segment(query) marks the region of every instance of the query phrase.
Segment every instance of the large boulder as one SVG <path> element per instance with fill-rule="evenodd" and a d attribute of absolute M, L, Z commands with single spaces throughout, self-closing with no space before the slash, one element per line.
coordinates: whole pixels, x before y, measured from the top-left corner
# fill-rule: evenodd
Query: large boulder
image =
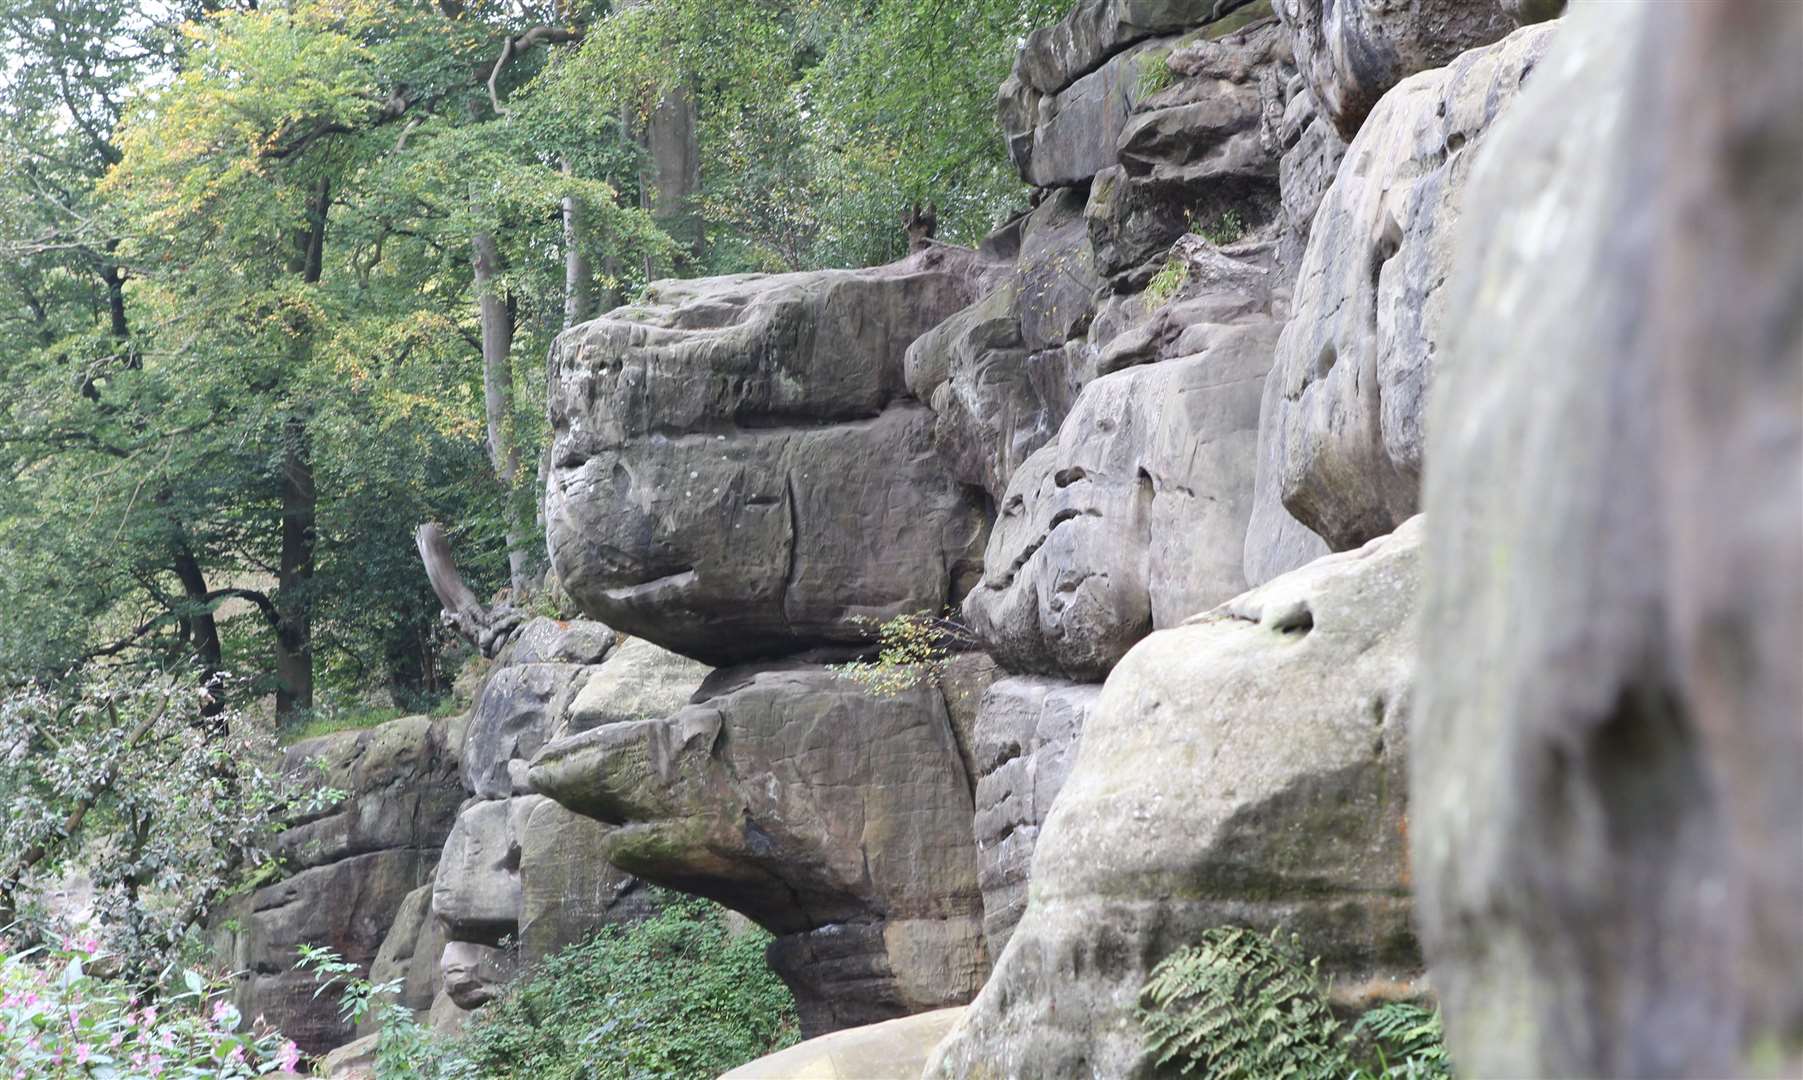
<path fill-rule="evenodd" d="M 461 793 L 457 780 L 457 754 L 462 744 L 463 718 L 437 720 L 415 715 L 363 730 L 341 732 L 299 742 L 285 750 L 283 769 L 306 773 L 308 782 L 343 791 L 345 798 L 293 823 L 274 838 L 272 849 L 292 871 L 287 878 L 230 899 L 215 912 L 208 935 L 216 960 L 239 975 L 234 1001 L 245 1016 L 264 1015 L 310 1053 L 321 1052 L 351 1039 L 354 1028 L 341 1018 L 332 994 L 317 995 L 313 975 L 295 969 L 300 944 L 327 945 L 354 964 L 372 964 L 396 923 L 416 923 L 417 890 L 429 882 L 442 844 L 451 830 Z M 420 987 L 410 983 L 412 1005 Z"/>
<path fill-rule="evenodd" d="M 321 992 L 312 973 L 297 969 L 300 945 L 326 946 L 351 963 L 366 965 L 376 957 L 409 896 L 429 880 L 435 853 L 413 848 L 380 850 L 305 869 L 290 877 L 231 900 L 216 911 L 213 955 L 239 975 L 234 1002 L 244 1016 L 265 1016 L 308 1053 L 320 1053 L 349 1041 L 355 1034 L 354 1026 L 341 1016 L 334 994 Z"/>
<path fill-rule="evenodd" d="M 345 793 L 345 798 L 297 819 L 275 837 L 274 850 L 289 866 L 301 869 L 326 865 L 346 858 L 391 849 L 435 850 L 447 835 L 462 797 L 455 782 L 463 721 L 410 716 L 362 730 L 340 732 L 300 741 L 284 750 L 283 771 L 306 776 L 310 782 Z"/>
<path fill-rule="evenodd" d="M 971 628 L 1010 670 L 1051 674 L 1079 680 L 1099 680 L 1132 645 L 1156 627 L 1170 626 L 1243 590 L 1242 554 L 1252 495 L 1260 393 L 1276 331 L 1267 319 L 1245 323 L 1191 326 L 1185 333 L 1193 355 L 1113 373 L 1087 384 L 1054 443 L 1038 451 L 1017 470 L 1002 501 L 980 582 L 965 601 L 964 615 Z"/>
<path fill-rule="evenodd" d="M 524 764 L 551 738 L 562 717 L 595 669 L 585 665 L 569 663 L 528 663 L 496 668 L 485 681 L 472 711 L 461 757 L 461 772 L 465 788 L 481 799 L 504 799 L 517 792 L 524 792 Z"/>
<path fill-rule="evenodd" d="M 1414 664 L 1412 628 L 1420 529 L 1417 521 L 1359 551 L 1324 558 L 1183 625 L 1148 637 L 1115 668 L 1085 724 L 1077 760 L 1040 834 L 1026 911 L 982 992 L 937 1055 L 928 1076 L 1151 1076 L 1153 1072 L 1133 1010 L 1142 982 L 1157 961 L 1217 925 L 1238 924 L 1297 933 L 1342 996 L 1361 997 L 1365 984 L 1392 986 L 1417 974 L 1419 961 L 1409 921 L 1405 752 Z"/>
<path fill-rule="evenodd" d="M 991 956 L 1000 956 L 1026 906 L 1029 870 L 1041 827 L 1072 769 L 1084 723 L 1100 692 L 1100 686 L 1038 677 L 1008 677 L 992 684 L 982 698 L 973 735 L 974 759 L 977 767 L 974 829 L 977 848 L 978 876 L 983 895 L 984 931 Z"/>
<path fill-rule="evenodd" d="M 973 253 L 937 247 L 886 267 L 657 283 L 643 306 L 625 308 L 561 334 L 551 353 L 549 406 L 554 439 L 545 505 L 548 547 L 561 582 L 583 609 L 619 629 L 712 664 L 782 654 L 816 645 L 865 639 L 868 619 L 945 606 L 968 585 L 985 526 L 978 502 L 942 471 L 932 449 L 933 414 L 905 396 L 902 361 L 907 344 L 970 302 L 979 272 Z"/>
<path fill-rule="evenodd" d="M 533 763 L 531 782 L 564 806 L 613 826 L 604 842 L 608 861 L 649 881 L 717 899 L 778 934 L 770 952 L 773 965 L 795 991 L 804 1030 L 811 1034 L 967 1001 L 987 973 L 971 826 L 972 793 L 942 694 L 929 684 L 880 695 L 818 663 L 789 662 L 772 666 L 721 670 L 704 686 L 700 700 L 667 718 L 606 725 L 550 744 Z"/>
<path fill-rule="evenodd" d="M 1383 96 L 1410 75 L 1449 64 L 1463 52 L 1500 40 L 1516 25 L 1503 6 L 1505 0 L 1327 0 L 1274 0 L 1275 11 L 1292 33 L 1296 60 L 1318 105 L 1346 140 L 1352 138 Z"/>
<path fill-rule="evenodd" d="M 1288 35 L 1269 17 L 1241 26 L 1232 20 L 1211 25 L 1159 50 L 1135 58 L 1142 71 L 1155 75 L 1162 66 L 1164 88 L 1142 96 L 1108 154 L 1112 167 L 1096 172 L 1087 213 L 1099 271 L 1110 279 L 1132 274 L 1190 229 L 1220 228 L 1229 219 L 1242 231 L 1254 229 L 1276 214 L 1284 96 L 1292 70 Z"/>
<path fill-rule="evenodd" d="M 666 716 L 686 705 L 712 668 L 657 646 L 641 638 L 627 639 L 590 673 L 562 713 L 556 732 L 557 737 L 612 723 Z"/>
<path fill-rule="evenodd" d="M 1338 551 L 1386 533 L 1418 510 L 1426 403 L 1439 342 L 1456 315 L 1444 291 L 1471 161 L 1495 119 L 1504 113 L 1549 43 L 1554 26 L 1524 28 L 1497 44 L 1465 53 L 1447 67 L 1411 77 L 1384 97 L 1350 146 L 1315 218 L 1273 375 L 1282 388 L 1266 421 L 1274 427 L 1267 437 L 1275 460 L 1264 479 L 1279 486 L 1284 507 Z"/>
<path fill-rule="evenodd" d="M 518 847 L 520 894 L 517 941 L 521 963 L 530 965 L 585 939 L 604 926 L 635 922 L 656 913 L 656 904 L 645 883 L 607 862 L 606 854 L 609 825 L 571 812 L 546 797 L 533 795 L 514 800 L 521 805 L 511 819 L 519 823 Z"/>
<path fill-rule="evenodd" d="M 738 1067 L 721 1076 L 719 1080 L 918 1080 L 931 1050 L 953 1026 L 964 1011 L 961 1007 L 952 1007 L 820 1036 Z"/>
<path fill-rule="evenodd" d="M 518 932 L 522 902 L 517 818 L 524 814 L 523 800 L 475 801 L 459 815 L 444 845 L 434 882 L 433 911 L 448 926 L 450 939 L 494 945 Z"/>
<path fill-rule="evenodd" d="M 1454 1057 L 1472 1076 L 1803 1076 L 1803 663 L 1803 180 L 1803 8 L 1790 3 L 1715 5 L 1577 4 L 1530 88 L 1491 137 L 1473 175 L 1452 292 L 1462 320 L 1446 346 L 1431 419 L 1420 714 L 1414 738 L 1413 829 L 1422 930 Z"/>
<path fill-rule="evenodd" d="M 423 885 L 407 895 L 370 965 L 368 978 L 376 985 L 399 982 L 398 990 L 386 1001 L 412 1010 L 417 1019 L 424 1020 L 442 987 L 439 969 L 439 958 L 447 942 L 444 923 L 435 917 L 431 905 L 432 885 Z M 380 1031 L 385 1018 L 376 1012 L 366 1016 L 356 1029 L 361 1037 Z"/>
<path fill-rule="evenodd" d="M 986 489 L 992 499 L 999 499 L 1016 467 L 1055 434 L 1062 415 L 1032 378 L 1032 354 L 1057 347 L 1084 333 L 1093 316 L 1101 280 L 1096 274 L 1082 191 L 1061 191 L 1052 193 L 1019 224 L 1020 246 L 1014 267 L 984 297 L 919 337 L 905 352 L 905 383 L 916 398 L 931 405 L 935 416 L 934 442 L 944 465 L 956 480 Z"/>

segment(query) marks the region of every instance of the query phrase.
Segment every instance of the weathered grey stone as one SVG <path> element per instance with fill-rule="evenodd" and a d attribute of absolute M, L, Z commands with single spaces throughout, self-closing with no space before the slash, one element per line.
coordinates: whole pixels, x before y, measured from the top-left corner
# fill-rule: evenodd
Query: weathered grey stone
<path fill-rule="evenodd" d="M 447 941 L 444 923 L 435 917 L 431 907 L 432 887 L 429 883 L 410 892 L 402 903 L 369 968 L 370 982 L 380 985 L 399 980 L 401 985 L 390 1001 L 413 1011 L 417 1019 L 424 1020 L 442 987 L 438 961 Z M 369 1015 L 357 1028 L 359 1035 L 375 1034 L 384 1023 L 380 1015 Z"/>
<path fill-rule="evenodd" d="M 1418 522 L 1358 552 L 1327 557 L 1190 622 L 1148 637 L 1116 667 L 1084 725 L 1078 758 L 1039 836 L 1026 911 L 983 991 L 937 1054 L 926 1075 L 1036 1077 L 1087 1075 L 1129 1078 L 1154 1075 L 1133 1010 L 1143 978 L 1160 959 L 1213 926 L 1232 923 L 1295 932 L 1339 986 L 1365 979 L 1409 979 L 1419 965 L 1409 921 L 1404 754 L 1413 666 L 1412 610 L 1417 579 Z"/>
<path fill-rule="evenodd" d="M 533 795 L 514 800 L 521 805 L 513 816 L 521 824 L 518 838 L 521 899 L 518 939 L 520 963 L 529 966 L 567 946 L 578 943 L 604 925 L 635 922 L 656 912 L 644 883 L 606 862 L 605 851 L 610 825 L 572 813 L 545 797 Z"/>
<path fill-rule="evenodd" d="M 436 916 L 447 924 L 451 940 L 496 944 L 504 937 L 517 934 L 522 907 L 519 848 L 513 818 L 520 813 L 519 800 L 476 801 L 460 814 L 444 846 L 434 883 L 432 906 Z"/>
<path fill-rule="evenodd" d="M 1280 239 L 1278 261 L 1286 284 L 1292 284 L 1299 275 L 1317 212 L 1338 171 L 1348 144 L 1329 121 L 1316 113 L 1312 96 L 1304 91 L 1292 98 L 1286 120 L 1286 150 L 1280 163 L 1280 185 L 1283 227 Z"/>
<path fill-rule="evenodd" d="M 1130 45 L 1156 34 L 1167 34 L 1209 21 L 1218 6 L 1225 10 L 1238 5 L 1218 5 L 1216 0 L 1080 0 L 1060 22 L 1030 32 L 1016 60 L 1012 77 L 1021 84 L 1044 94 L 1061 91 Z"/>
<path fill-rule="evenodd" d="M 1052 192 L 1033 213 L 1024 227 L 1022 252 L 1017 267 L 1019 286 L 1017 305 L 1023 345 L 1030 351 L 1054 347 L 1082 333 L 1091 319 L 1102 282 L 1096 271 L 1084 211 L 1087 196 L 1080 189 Z"/>
<path fill-rule="evenodd" d="M 298 742 L 285 750 L 282 769 L 289 773 L 305 772 L 309 781 L 345 792 L 347 797 L 299 820 L 275 838 L 274 851 L 297 869 L 324 865 L 349 857 L 394 848 L 435 850 L 447 835 L 462 795 L 455 784 L 457 764 L 449 722 L 414 715 L 362 730 L 340 732 Z"/>
<path fill-rule="evenodd" d="M 373 1033 L 333 1049 L 322 1058 L 317 1069 L 317 1075 L 334 1080 L 376 1080 L 376 1068 L 377 1036 Z"/>
<path fill-rule="evenodd" d="M 1019 463 L 1048 440 L 1055 431 L 1027 376 L 1027 354 L 1020 333 L 1020 283 L 1012 279 L 917 340 L 909 350 L 910 383 L 932 407 L 935 415 L 934 446 L 953 477 L 999 495 Z"/>
<path fill-rule="evenodd" d="M 918 1080 L 931 1050 L 953 1026 L 964 1010 L 958 1006 L 824 1035 L 730 1070 L 719 1079 L 723 1080 Z"/>
<path fill-rule="evenodd" d="M 551 737 L 559 721 L 593 669 L 572 663 L 532 663 L 496 668 L 484 684 L 473 711 L 464 743 L 461 766 L 464 787 L 482 799 L 505 799 L 517 789 L 516 778 L 508 763 L 529 760 Z"/>
<path fill-rule="evenodd" d="M 337 1003 L 330 994 L 316 995 L 317 985 L 311 973 L 297 970 L 299 944 L 327 944 L 352 963 L 367 964 L 375 957 L 408 896 L 430 877 L 435 853 L 412 848 L 378 850 L 303 870 L 287 879 L 233 899 L 221 908 L 214 925 L 214 956 L 234 971 L 242 972 L 234 1002 L 245 1016 L 265 1015 L 307 1053 L 322 1053 L 353 1038 L 353 1026 L 340 1017 Z"/>
<path fill-rule="evenodd" d="M 984 930 L 990 954 L 999 957 L 1026 907 L 1029 869 L 1040 830 L 1073 765 L 1084 722 L 1101 691 L 1101 686 L 1035 677 L 1012 677 L 995 682 L 984 695 L 974 734 L 977 771 L 975 831 L 979 881 L 984 901 Z"/>
<path fill-rule="evenodd" d="M 1295 58 L 1322 113 L 1350 140 L 1383 96 L 1410 75 L 1446 65 L 1465 51 L 1499 41 L 1516 25 L 1502 9 L 1502 0 L 1411 0 L 1406 4 L 1383 0 L 1274 0 L 1275 11 L 1292 33 Z"/>
<path fill-rule="evenodd" d="M 1141 42 L 1108 59 L 1098 70 L 1081 77 L 1065 89 L 1040 97 L 1022 175 L 1030 185 L 1048 187 L 1081 184 L 1117 161 L 1116 145 L 1128 125 L 1128 118 L 1149 88 L 1143 74 L 1150 66 L 1161 64 L 1175 42 L 1171 39 Z M 1011 144 L 1022 137 L 1010 134 Z"/>
<path fill-rule="evenodd" d="M 605 840 L 608 861 L 649 881 L 714 898 L 748 915 L 778 935 L 771 962 L 795 990 L 805 1031 L 818 1032 L 968 1000 L 986 973 L 971 827 L 971 792 L 941 695 L 926 685 L 882 697 L 822 666 L 794 662 L 774 667 L 724 670 L 710 678 L 701 701 L 666 718 L 605 726 L 550 744 L 533 764 L 532 784 L 570 809 L 618 826 Z"/>
<path fill-rule="evenodd" d="M 446 996 L 461 1009 L 474 1010 L 491 1001 L 514 976 L 517 969 L 517 955 L 510 949 L 453 939 L 444 946 L 440 961 L 440 976 Z"/>
<path fill-rule="evenodd" d="M 1803 784 L 1803 327 L 1803 201 L 1796 163 L 1803 158 L 1803 8 L 1785 3 L 1738 6 L 1575 4 L 1532 84 L 1492 135 L 1474 170 L 1451 292 L 1461 317 L 1445 348 L 1431 419 L 1420 715 L 1414 739 L 1413 832 L 1422 930 L 1454 1057 L 1471 1076 L 1803 1076 Z"/>
<path fill-rule="evenodd" d="M 604 624 L 583 620 L 568 621 L 539 617 L 528 622 L 511 636 L 505 649 L 496 660 L 496 667 L 538 663 L 566 663 L 582 665 L 600 664 L 617 642 L 617 635 Z"/>
<path fill-rule="evenodd" d="M 651 306 L 626 308 L 562 334 L 552 352 L 550 409 L 555 442 L 546 499 L 548 545 L 560 580 L 584 609 L 623 631 L 710 663 L 784 653 L 822 644 L 864 640 L 863 619 L 941 607 L 966 587 L 984 526 L 978 503 L 940 470 L 931 447 L 932 414 L 904 397 L 902 356 L 909 342 L 970 302 L 975 256 L 937 247 L 887 267 L 772 276 L 754 275 L 657 284 Z"/>
<path fill-rule="evenodd" d="M 711 670 L 709 666 L 668 651 L 640 638 L 628 638 L 590 673 L 564 712 L 557 734 L 561 737 L 605 724 L 666 716 L 685 706 Z"/>
<path fill-rule="evenodd" d="M 1245 539 L 1243 569 L 1247 583 L 1256 586 L 1301 567 L 1330 552 L 1325 540 L 1301 523 L 1283 506 L 1281 484 L 1283 460 L 1282 433 L 1276 420 L 1284 386 L 1278 378 L 1267 378 L 1261 396 L 1258 447 L 1252 508 Z"/>
<path fill-rule="evenodd" d="M 1086 386 L 1056 442 L 1034 454 L 1016 473 L 1002 503 L 986 557 L 985 575 L 964 603 L 965 619 L 994 655 L 1011 669 L 1099 680 L 1140 637 L 1218 603 L 1244 588 L 1241 562 L 1254 476 L 1259 396 L 1276 328 L 1265 322 L 1215 327 L 1216 340 L 1192 334 L 1198 354 L 1104 376 Z"/>
<path fill-rule="evenodd" d="M 1450 319 L 1443 283 L 1449 270 L 1472 154 L 1541 56 L 1554 27 L 1525 28 L 1497 44 L 1465 53 L 1448 67 L 1414 76 L 1386 95 L 1351 144 L 1314 221 L 1273 376 L 1283 386 L 1270 419 L 1277 427 L 1271 444 L 1284 507 L 1336 549 L 1346 549 L 1388 532 L 1418 510 L 1425 409 L 1439 340 Z"/>
<path fill-rule="evenodd" d="M 296 743 L 285 751 L 283 768 L 347 793 L 343 801 L 324 807 L 276 836 L 272 849 L 299 872 L 224 904 L 212 921 L 209 936 L 216 960 L 227 969 L 244 972 L 234 1002 L 246 1016 L 264 1015 L 311 1053 L 323 1052 L 352 1038 L 352 1026 L 341 1021 L 332 995 L 313 996 L 316 986 L 310 973 L 294 971 L 300 944 L 328 944 L 352 963 L 368 964 L 376 960 L 393 924 L 409 917 L 408 896 L 430 879 L 439 848 L 450 831 L 461 793 L 456 778 L 461 722 L 414 716 L 359 731 L 342 732 Z"/>

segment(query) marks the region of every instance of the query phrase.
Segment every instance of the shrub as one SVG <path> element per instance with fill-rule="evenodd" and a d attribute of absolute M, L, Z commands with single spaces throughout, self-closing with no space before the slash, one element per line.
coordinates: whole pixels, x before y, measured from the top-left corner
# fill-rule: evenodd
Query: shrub
<path fill-rule="evenodd" d="M 115 961 L 92 939 L 69 939 L 54 947 L 40 947 L 7 954 L 8 944 L 0 940 L 0 1076 L 46 1080 L 61 1078 L 230 1078 L 261 1076 L 280 1068 L 294 1069 L 300 1056 L 296 1046 L 260 1019 L 249 1026 L 228 999 L 230 979 L 184 969 L 170 986 L 135 988 L 120 979 L 99 974 Z"/>
<path fill-rule="evenodd" d="M 873 632 L 878 641 L 879 652 L 875 659 L 837 665 L 834 670 L 858 683 L 876 697 L 890 697 L 920 685 L 939 686 L 946 664 L 957 650 L 974 648 L 978 644 L 969 629 L 948 616 L 937 616 L 923 612 L 899 615 L 880 623 L 872 619 L 859 620 L 863 628 Z"/>
<path fill-rule="evenodd" d="M 1268 1080 L 1328 1078 L 1355 1080 L 1440 1080 L 1452 1076 L 1436 1012 L 1411 1003 L 1392 1003 L 1370 1011 L 1348 1031 L 1334 1018 L 1318 970 L 1318 960 L 1303 960 L 1293 936 L 1287 943 L 1276 932 L 1267 937 L 1237 926 L 1208 930 L 1197 945 L 1178 950 L 1155 967 L 1141 991 L 1138 1016 L 1157 1065 L 1174 1065 L 1185 1075 L 1199 1069 L 1213 1080 Z"/>
<path fill-rule="evenodd" d="M 1154 276 L 1147 285 L 1145 292 L 1147 299 L 1155 305 L 1161 305 L 1172 299 L 1187 281 L 1189 268 L 1187 262 L 1174 254 Z"/>
<path fill-rule="evenodd" d="M 632 926 L 604 928 L 591 939 L 549 958 L 507 990 L 474 1020 L 457 1048 L 472 1076 L 540 1080 L 609 1080 L 661 1076 L 712 1076 L 795 1042 L 799 1031 L 791 994 L 765 963 L 766 933 L 731 934 L 721 907 L 693 897 L 673 898 L 658 915 Z"/>

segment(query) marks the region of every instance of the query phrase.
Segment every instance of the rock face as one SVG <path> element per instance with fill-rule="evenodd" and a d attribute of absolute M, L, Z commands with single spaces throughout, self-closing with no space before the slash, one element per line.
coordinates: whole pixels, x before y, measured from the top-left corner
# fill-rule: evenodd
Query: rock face
<path fill-rule="evenodd" d="M 528 623 L 512 638 L 478 692 L 463 747 L 461 774 L 469 794 L 444 844 L 428 902 L 435 930 L 414 933 L 400 925 L 383 952 L 426 949 L 408 943 L 412 937 L 437 933 L 430 956 L 446 1005 L 427 1000 L 436 1017 L 481 1007 L 520 969 L 586 937 L 600 926 L 638 920 L 652 911 L 643 883 L 608 863 L 604 854 L 609 827 L 570 812 L 531 790 L 527 760 L 557 735 L 605 724 L 663 714 L 685 704 L 710 669 L 636 638 L 623 641 L 602 623 L 538 619 Z"/>
<path fill-rule="evenodd" d="M 550 411 L 555 442 L 545 504 L 549 550 L 560 580 L 578 604 L 610 625 L 710 664 L 865 638 L 859 619 L 941 608 L 967 588 L 984 530 L 981 508 L 937 466 L 932 447 L 933 414 L 905 397 L 901 357 L 909 342 L 969 302 L 975 271 L 971 256 L 932 249 L 885 268 L 658 283 L 647 307 L 623 308 L 560 336 L 550 359 Z"/>
<path fill-rule="evenodd" d="M 296 870 L 290 877 L 228 901 L 214 922 L 211 936 L 215 956 L 232 970 L 244 972 L 234 1001 L 245 1016 L 267 1015 L 307 1052 L 322 1052 L 351 1039 L 354 1029 L 339 1018 L 337 1003 L 330 994 L 317 996 L 312 975 L 294 970 L 300 944 L 327 945 L 355 964 L 375 962 L 392 926 L 408 923 L 407 936 L 417 937 L 417 891 L 429 881 L 461 796 L 456 780 L 461 733 L 457 723 L 415 715 L 365 730 L 339 733 L 297 743 L 286 751 L 283 767 L 291 771 L 319 769 L 318 781 L 347 793 L 347 799 L 277 835 L 274 849 Z M 407 1004 L 430 989 L 409 979 Z"/>
<path fill-rule="evenodd" d="M 1241 559 L 1253 488 L 1260 394 L 1276 328 L 1268 321 L 1189 328 L 1196 355 L 1116 372 L 1087 385 L 1054 444 L 1035 453 L 1012 478 L 985 556 L 984 577 L 965 602 L 965 619 L 1008 668 L 1099 680 L 1139 637 L 1214 605 L 1244 588 Z"/>
<path fill-rule="evenodd" d="M 979 883 L 983 895 L 984 929 L 990 956 L 999 956 L 1026 906 L 1028 873 L 1040 830 L 1073 765 L 1084 724 L 1101 687 L 1035 677 L 1012 677 L 995 682 L 984 695 L 976 719 L 973 749 L 977 765 L 975 830 Z"/>
<path fill-rule="evenodd" d="M 1803 322 L 1803 209 L 1795 163 L 1803 157 L 1803 10 L 1786 3 L 1716 8 L 1578 4 L 1534 83 L 1492 137 L 1475 171 L 1453 290 L 1465 319 L 1447 347 L 1431 420 L 1422 696 L 1414 768 L 1415 859 L 1424 935 L 1455 1058 L 1473 1075 L 1782 1076 L 1803 1072 L 1803 851 L 1796 832 L 1803 810 Z"/>
<path fill-rule="evenodd" d="M 1404 753 L 1413 678 L 1413 615 L 1420 527 L 1417 521 L 1357 552 L 1328 556 L 1182 626 L 1147 637 L 1113 671 L 1085 725 L 1076 764 L 1040 834 L 1028 906 L 993 974 L 957 1029 L 939 1049 L 928 1076 L 1151 1076 L 1132 1007 L 1147 972 L 1164 956 L 1214 925 L 1236 923 L 1294 931 L 1345 991 L 1357 980 L 1413 976 L 1419 963 L 1409 922 Z"/>
<path fill-rule="evenodd" d="M 552 743 L 533 764 L 530 781 L 564 806 L 614 826 L 604 842 L 608 861 L 645 879 L 722 901 L 778 934 L 771 961 L 795 991 L 805 1031 L 820 1032 L 967 1001 L 987 972 L 971 828 L 972 794 L 943 699 L 927 685 L 882 697 L 818 664 L 791 662 L 717 672 L 694 704 L 666 718 L 607 725 Z"/>
<path fill-rule="evenodd" d="M 1347 549 L 1390 531 L 1418 510 L 1426 404 L 1439 342 L 1454 318 L 1442 286 L 1450 267 L 1470 162 L 1495 119 L 1504 112 L 1544 51 L 1554 27 L 1525 28 L 1494 45 L 1466 52 L 1447 67 L 1415 75 L 1384 96 L 1354 139 L 1314 220 L 1290 318 L 1277 352 L 1272 412 L 1267 413 L 1269 462 L 1263 480 L 1279 487 L 1283 506 L 1335 549 Z"/>
<path fill-rule="evenodd" d="M 1411 0 L 1405 4 L 1389 0 L 1273 0 L 1276 12 L 1293 34 L 1295 56 L 1315 100 L 1344 137 L 1350 140 L 1384 94 L 1411 74 L 1449 64 L 1464 51 L 1498 41 L 1515 26 L 1500 0 Z"/>

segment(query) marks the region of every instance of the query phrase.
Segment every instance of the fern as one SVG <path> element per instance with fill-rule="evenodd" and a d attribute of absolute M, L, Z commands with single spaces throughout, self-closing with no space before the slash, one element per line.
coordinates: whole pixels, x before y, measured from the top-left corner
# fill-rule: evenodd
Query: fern
<path fill-rule="evenodd" d="M 1316 960 L 1303 960 L 1296 937 L 1266 936 L 1244 928 L 1224 927 L 1205 932 L 1198 944 L 1175 952 L 1154 968 L 1141 991 L 1137 1013 L 1156 1067 L 1174 1066 L 1181 1075 L 1197 1072 L 1216 1080 L 1452 1080 L 1452 1067 L 1444 1045 L 1440 1018 L 1436 1011 L 1411 1003 L 1393 1002 L 1367 1012 L 1347 1031 L 1332 1014 Z"/>
<path fill-rule="evenodd" d="M 1374 1009 L 1362 1016 L 1354 1026 L 1353 1034 L 1371 1045 L 1378 1058 L 1378 1065 L 1362 1070 L 1354 1080 L 1450 1080 L 1453 1074 L 1444 1044 L 1441 1018 L 1436 1011 L 1409 1002 L 1392 1002 Z"/>
<path fill-rule="evenodd" d="M 1318 972 L 1318 961 L 1302 961 L 1295 943 L 1234 926 L 1207 931 L 1198 944 L 1175 952 L 1156 967 L 1142 989 L 1137 1014 L 1147 1037 L 1147 1045 L 1158 1067 L 1175 1064 L 1183 1075 L 1200 1069 L 1213 1080 L 1271 1080 L 1343 1077 L 1354 1069 L 1346 1036 L 1330 1012 Z"/>

